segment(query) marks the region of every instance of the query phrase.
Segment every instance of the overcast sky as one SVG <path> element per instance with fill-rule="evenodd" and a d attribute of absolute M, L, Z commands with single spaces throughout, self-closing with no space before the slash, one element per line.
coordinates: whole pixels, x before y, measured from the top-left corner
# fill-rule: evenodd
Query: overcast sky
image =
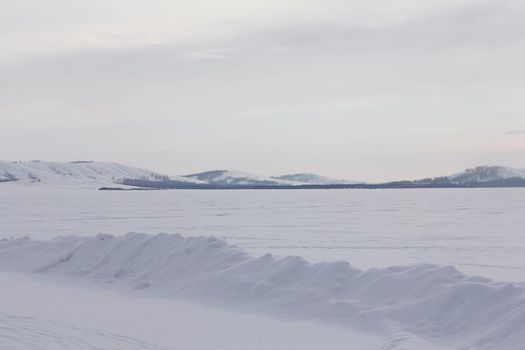
<path fill-rule="evenodd" d="M 268 175 L 308 171 L 341 178 L 371 181 L 443 175 L 477 165 L 490 163 L 525 168 L 525 0 L 257 0 L 253 1 L 201 0 L 82 0 L 2 0 L 0 6 L 0 160 L 85 160 L 114 161 L 176 175 L 212 169 L 238 169 Z"/>

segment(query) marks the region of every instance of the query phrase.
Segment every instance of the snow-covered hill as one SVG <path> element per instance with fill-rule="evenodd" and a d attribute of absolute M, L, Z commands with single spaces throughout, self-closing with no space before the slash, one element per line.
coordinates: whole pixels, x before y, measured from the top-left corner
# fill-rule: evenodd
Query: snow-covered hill
<path fill-rule="evenodd" d="M 465 183 L 486 182 L 505 179 L 518 178 L 525 178 L 525 169 L 518 169 L 500 166 L 478 166 L 478 167 L 466 170 L 466 171 L 449 176 L 448 177 L 449 180 L 455 182 L 463 184 Z"/>
<path fill-rule="evenodd" d="M 194 174 L 184 176 L 186 177 L 203 181 L 210 184 L 227 186 L 228 185 L 266 186 L 276 186 L 283 185 L 287 186 L 308 185 L 324 185 L 345 184 L 358 183 L 344 180 L 336 179 L 308 173 L 301 173 L 270 177 L 258 175 L 246 172 L 225 170 L 215 170 Z"/>
<path fill-rule="evenodd" d="M 301 185 L 305 183 L 294 181 L 290 181 L 283 179 L 262 176 L 240 171 L 220 170 L 209 171 L 195 174 L 185 175 L 185 177 L 206 182 L 207 183 L 215 185 L 225 185 L 223 186 L 232 185 L 272 186 L 285 185 Z"/>
<path fill-rule="evenodd" d="M 65 162 L 49 162 L 39 161 L 17 162 L 0 161 L 0 182 L 7 182 L 61 185 L 111 185 L 119 182 L 123 179 L 146 179 L 152 181 L 159 181 L 169 179 L 184 182 L 198 182 L 198 181 L 182 177 L 173 177 L 154 172 L 144 169 L 126 166 L 116 163 L 108 163 L 87 161 Z"/>
<path fill-rule="evenodd" d="M 304 184 L 321 185 L 347 184 L 354 184 L 358 182 L 332 178 L 310 173 L 299 173 L 295 174 L 291 174 L 279 176 L 271 177 L 275 179 L 290 181 L 304 183 Z"/>
<path fill-rule="evenodd" d="M 277 176 L 263 176 L 241 171 L 221 170 L 216 170 L 180 176 L 170 176 L 144 169 L 113 163 L 86 161 L 64 162 L 26 161 L 11 162 L 0 160 L 0 183 L 37 184 L 89 186 L 104 186 L 113 187 L 117 184 L 122 185 L 163 188 L 159 184 L 166 184 L 167 188 L 179 188 L 172 186 L 180 184 L 181 188 L 188 188 L 196 184 L 200 185 L 229 186 L 293 186 L 316 185 L 345 185 L 358 184 L 359 182 L 337 179 L 309 173 L 300 173 Z M 438 179 L 440 183 L 448 183 L 452 185 L 464 185 L 469 186 L 486 183 L 490 183 L 501 180 L 514 181 L 513 179 L 525 179 L 525 169 L 518 169 L 500 166 L 479 166 L 460 173 L 433 179 Z"/>
<path fill-rule="evenodd" d="M 126 183 L 134 185 L 129 180 L 138 180 L 145 181 L 144 187 L 149 182 L 179 182 L 189 184 L 206 184 L 222 186 L 284 186 L 346 184 L 351 182 L 329 178 L 314 174 L 303 173 L 273 177 L 258 175 L 246 172 L 225 170 L 216 170 L 181 176 L 170 176 L 144 169 L 127 166 L 121 164 L 87 161 L 64 162 L 28 161 L 11 162 L 7 161 L 0 161 L 0 183 L 11 182 L 27 184 L 79 185 L 111 186 L 115 184 L 121 184 L 124 180 L 128 180 Z"/>

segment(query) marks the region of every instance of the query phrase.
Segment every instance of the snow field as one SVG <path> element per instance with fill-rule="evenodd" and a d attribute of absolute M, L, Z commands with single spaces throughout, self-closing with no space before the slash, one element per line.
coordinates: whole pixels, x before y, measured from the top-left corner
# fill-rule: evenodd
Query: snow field
<path fill-rule="evenodd" d="M 485 278 L 468 276 L 457 271 L 454 267 L 425 264 L 360 270 L 343 261 L 312 264 L 300 257 L 275 257 L 269 254 L 253 257 L 222 240 L 211 237 L 189 237 L 161 234 L 155 235 L 131 234 L 121 237 L 102 234 L 93 237 L 60 237 L 47 241 L 34 241 L 27 238 L 0 241 L 0 265 L 4 268 L 20 271 L 73 276 L 159 294 L 250 311 L 260 311 L 297 319 L 315 319 L 383 336 L 407 334 L 453 349 L 519 349 L 525 341 L 525 287 L 520 284 L 494 282 Z"/>
<path fill-rule="evenodd" d="M 96 329 L 83 329 L 67 323 L 29 317 L 22 317 L 10 315 L 0 315 L 0 349 L 13 350 L 79 350 L 83 349 L 112 350 L 167 350 L 134 338 Z"/>

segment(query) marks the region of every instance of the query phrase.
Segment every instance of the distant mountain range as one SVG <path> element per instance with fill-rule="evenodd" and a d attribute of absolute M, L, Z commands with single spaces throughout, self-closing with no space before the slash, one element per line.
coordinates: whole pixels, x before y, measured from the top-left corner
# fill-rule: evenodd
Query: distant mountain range
<path fill-rule="evenodd" d="M 464 172 L 457 173 L 452 175 L 414 180 L 400 181 L 369 185 L 369 187 L 378 188 L 435 188 L 444 187 L 448 188 L 461 187 L 525 187 L 525 169 L 520 169 L 498 166 L 478 166 L 478 167 L 466 169 Z"/>
<path fill-rule="evenodd" d="M 216 170 L 181 176 L 171 176 L 144 169 L 126 166 L 116 163 L 108 163 L 88 161 L 78 161 L 66 163 L 37 161 L 17 162 L 0 161 L 0 183 L 36 184 L 84 186 L 91 187 L 95 186 L 111 189 L 118 187 L 131 188 L 163 188 L 228 189 L 246 189 L 250 188 L 259 189 L 314 188 L 408 188 L 461 187 L 525 187 L 525 169 L 517 169 L 499 166 L 482 166 L 470 169 L 453 175 L 422 179 L 369 184 L 360 182 L 335 179 L 315 174 L 303 173 L 275 176 L 263 176 L 239 171 L 223 170 Z"/>
<path fill-rule="evenodd" d="M 171 176 L 144 169 L 132 167 L 116 163 L 109 163 L 89 161 L 59 162 L 36 161 L 20 161 L 14 162 L 0 161 L 0 183 L 38 184 L 59 185 L 67 185 L 106 186 L 125 185 L 147 187 L 160 187 L 165 185 L 169 187 L 204 187 L 208 186 L 221 187 L 266 186 L 294 186 L 352 183 L 343 180 L 333 179 L 313 174 L 298 174 L 269 177 L 239 171 L 217 170 L 181 176 Z"/>

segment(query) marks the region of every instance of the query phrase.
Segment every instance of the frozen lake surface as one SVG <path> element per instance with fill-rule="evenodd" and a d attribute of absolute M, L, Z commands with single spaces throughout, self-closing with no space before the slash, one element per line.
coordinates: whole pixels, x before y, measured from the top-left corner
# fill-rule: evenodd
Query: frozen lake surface
<path fill-rule="evenodd" d="M 24 187 L 10 184 L 0 186 L 0 238 L 30 236 L 35 239 L 45 239 L 60 235 L 94 235 L 101 232 L 118 235 L 130 232 L 159 233 L 180 233 L 186 236 L 213 235 L 245 249 L 253 254 L 299 255 L 311 261 L 325 261 L 344 260 L 359 268 L 382 267 L 411 264 L 423 262 L 454 266 L 463 272 L 499 280 L 525 282 L 525 189 L 452 189 L 378 190 L 234 190 L 209 191 L 187 190 L 149 191 L 97 191 L 92 189 L 54 188 L 39 186 Z"/>

